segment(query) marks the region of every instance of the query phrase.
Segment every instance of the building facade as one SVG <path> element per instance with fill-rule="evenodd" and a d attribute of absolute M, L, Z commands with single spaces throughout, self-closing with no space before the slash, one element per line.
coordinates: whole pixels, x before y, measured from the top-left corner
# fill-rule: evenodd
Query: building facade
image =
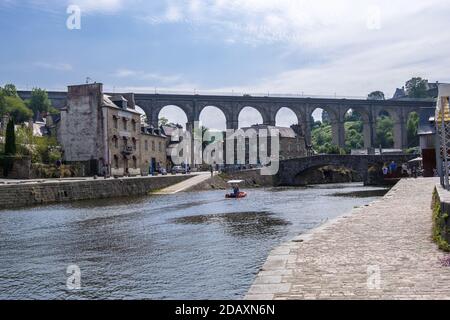
<path fill-rule="evenodd" d="M 147 173 L 152 174 L 159 171 L 160 169 L 164 169 L 169 170 L 167 163 L 166 149 L 168 142 L 168 137 L 164 135 L 164 134 L 160 128 L 154 128 L 145 126 L 141 128 L 141 171 L 143 174 Z"/>
<path fill-rule="evenodd" d="M 115 176 L 133 176 L 142 174 L 146 175 L 150 172 L 149 167 L 152 159 L 160 160 L 159 154 L 165 152 L 159 152 L 159 141 L 165 141 L 164 137 L 157 137 L 142 130 L 141 121 L 141 114 L 137 111 L 133 94 L 109 95 L 104 94 L 102 84 L 92 84 L 68 86 L 67 104 L 61 113 L 61 118 L 58 128 L 57 137 L 62 146 L 65 161 L 71 163 L 79 163 L 85 166 L 85 175 L 105 174 Z M 155 139 L 156 146 L 153 152 L 152 143 Z"/>

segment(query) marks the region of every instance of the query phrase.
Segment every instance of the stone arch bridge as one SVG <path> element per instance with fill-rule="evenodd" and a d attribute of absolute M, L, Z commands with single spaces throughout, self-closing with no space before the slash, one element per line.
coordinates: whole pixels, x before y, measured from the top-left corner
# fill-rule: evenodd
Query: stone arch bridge
<path fill-rule="evenodd" d="M 168 94 L 135 94 L 135 101 L 145 112 L 150 124 L 157 126 L 160 111 L 167 106 L 177 106 L 186 114 L 189 124 L 199 121 L 202 110 L 207 107 L 215 107 L 221 110 L 225 116 L 227 129 L 238 129 L 238 121 L 240 112 L 246 107 L 251 107 L 255 109 L 261 114 L 264 124 L 275 125 L 277 112 L 284 107 L 292 110 L 303 130 L 307 143 L 311 143 L 312 113 L 319 108 L 325 110 L 329 115 L 332 128 L 333 143 L 341 147 L 345 147 L 345 115 L 350 109 L 360 114 L 363 121 L 364 142 L 365 148 L 375 147 L 374 142 L 376 134 L 376 124 L 377 116 L 383 111 L 388 113 L 394 119 L 394 147 L 398 149 L 404 149 L 408 147 L 407 134 L 407 123 L 410 113 L 417 112 L 423 107 L 435 107 L 435 101 L 407 100 L 376 100 L 308 98 L 296 97 L 252 96 L 248 95 L 238 96 Z M 56 108 L 65 106 L 66 92 L 49 92 L 49 97 Z M 25 99 L 30 97 L 30 91 L 22 91 L 18 93 Z"/>
<path fill-rule="evenodd" d="M 389 163 L 394 160 L 399 166 L 404 163 L 418 156 L 416 155 L 388 155 L 386 154 L 382 155 L 320 155 L 281 161 L 276 180 L 278 185 L 289 186 L 294 186 L 299 184 L 297 178 L 310 169 L 331 165 L 338 167 L 344 167 L 353 170 L 361 177 L 363 181 L 367 181 L 368 170 L 371 165 Z"/>

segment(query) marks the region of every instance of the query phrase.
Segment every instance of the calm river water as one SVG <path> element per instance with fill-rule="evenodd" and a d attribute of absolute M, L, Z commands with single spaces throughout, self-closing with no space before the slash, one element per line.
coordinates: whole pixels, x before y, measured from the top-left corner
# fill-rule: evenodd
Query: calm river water
<path fill-rule="evenodd" d="M 365 205 L 381 196 L 385 190 L 364 187 L 358 184 L 320 186 L 306 189 L 292 188 L 283 188 L 250 190 L 248 198 L 239 200 L 224 200 L 224 191 L 213 191 L 128 199 L 87 201 L 0 212 L 0 299 L 204 299 L 238 299 L 244 296 L 273 247 L 330 219 L 349 211 L 355 206 Z M 67 270 L 68 265 L 78 265 L 81 271 L 81 289 L 76 291 L 66 290 Z M 335 193 L 346 193 L 339 196 Z"/>

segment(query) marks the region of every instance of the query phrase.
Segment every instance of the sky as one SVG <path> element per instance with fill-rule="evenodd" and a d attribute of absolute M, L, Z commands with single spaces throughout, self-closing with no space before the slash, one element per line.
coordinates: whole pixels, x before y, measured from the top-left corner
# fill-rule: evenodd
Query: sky
<path fill-rule="evenodd" d="M 411 77 L 420 76 L 431 81 L 450 82 L 450 36 L 448 18 L 450 14 L 450 1 L 446 0 L 338 0 L 140 0 L 0 0 L 0 35 L 2 42 L 0 53 L 0 85 L 13 82 L 20 89 L 39 87 L 49 90 L 65 90 L 67 85 L 85 83 L 87 78 L 104 84 L 106 90 L 118 92 L 156 92 L 173 91 L 191 93 L 256 93 L 359 97 L 365 97 L 370 91 L 381 90 L 389 97 Z M 286 110 L 279 118 L 284 125 L 289 114 Z M 248 126 L 256 119 L 242 115 Z M 80 11 L 79 29 L 73 14 Z"/>

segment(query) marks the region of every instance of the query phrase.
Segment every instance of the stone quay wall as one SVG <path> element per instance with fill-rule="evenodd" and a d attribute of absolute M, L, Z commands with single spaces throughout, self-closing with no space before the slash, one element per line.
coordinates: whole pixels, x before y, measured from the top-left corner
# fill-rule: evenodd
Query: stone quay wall
<path fill-rule="evenodd" d="M 174 176 L 140 177 L 131 178 L 107 179 L 100 178 L 96 180 L 91 179 L 79 180 L 69 180 L 21 183 L 6 185 L 0 185 L 0 210 L 9 208 L 31 206 L 43 204 L 83 200 L 147 195 L 150 192 L 165 188 L 169 186 L 183 181 L 191 177 L 191 175 L 178 175 Z"/>

